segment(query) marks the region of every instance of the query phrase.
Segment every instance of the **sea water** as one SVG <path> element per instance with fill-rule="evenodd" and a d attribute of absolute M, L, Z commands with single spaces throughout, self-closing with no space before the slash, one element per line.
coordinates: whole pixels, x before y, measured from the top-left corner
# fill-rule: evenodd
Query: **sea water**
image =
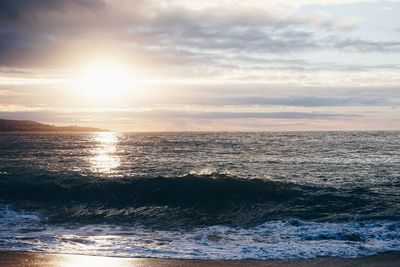
<path fill-rule="evenodd" d="M 0 250 L 36 251 L 115 256 L 205 259 L 268 259 L 309 258 L 319 256 L 358 257 L 388 251 L 400 250 L 400 132 L 279 132 L 257 133 L 89 133 L 85 134 L 17 133 L 0 133 Z"/>

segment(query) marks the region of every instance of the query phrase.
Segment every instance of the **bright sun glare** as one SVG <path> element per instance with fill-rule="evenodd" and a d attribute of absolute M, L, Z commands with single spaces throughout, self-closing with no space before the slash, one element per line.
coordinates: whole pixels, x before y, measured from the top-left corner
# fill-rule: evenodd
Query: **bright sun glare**
<path fill-rule="evenodd" d="M 88 94 L 88 97 L 95 100 L 112 100 L 113 98 L 123 96 L 128 91 L 129 91 L 135 87 L 136 83 L 134 76 L 128 68 L 117 64 L 106 62 L 96 62 L 84 66 L 80 69 L 78 82 L 79 84 L 79 90 L 82 90 L 82 93 Z"/>

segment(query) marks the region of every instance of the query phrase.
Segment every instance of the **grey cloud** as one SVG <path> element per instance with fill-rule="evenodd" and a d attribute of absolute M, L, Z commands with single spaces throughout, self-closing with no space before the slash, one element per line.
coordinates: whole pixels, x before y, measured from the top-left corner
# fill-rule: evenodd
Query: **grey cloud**
<path fill-rule="evenodd" d="M 60 123 L 65 122 L 65 118 L 60 114 L 49 112 L 28 112 L 23 111 L 19 112 L 0 112 L 0 117 L 1 119 L 22 120 L 32 120 L 41 122 L 54 123 Z"/>
<path fill-rule="evenodd" d="M 200 92 L 194 93 L 193 91 L 189 94 L 182 90 L 174 92 L 170 91 L 168 95 L 163 95 L 158 97 L 154 93 L 151 98 L 142 98 L 136 99 L 132 105 L 136 106 L 145 105 L 190 105 L 213 106 L 277 106 L 300 107 L 316 107 L 369 106 L 391 106 L 395 105 L 393 97 L 383 96 L 378 97 L 364 96 L 338 96 L 331 93 L 329 96 L 284 96 L 270 95 L 275 90 L 269 90 L 266 88 L 257 92 L 257 90 L 253 90 L 253 95 L 250 92 L 252 88 L 247 88 L 247 92 L 236 93 L 233 89 L 226 88 L 223 94 L 217 92 L 216 89 L 203 88 Z M 319 95 L 324 95 L 323 90 Z M 284 94 L 287 94 L 286 89 Z"/>
<path fill-rule="evenodd" d="M 315 49 L 319 46 L 314 40 L 311 32 L 292 29 L 292 26 L 307 25 L 304 19 L 293 17 L 281 18 L 273 14 L 254 9 L 231 11 L 227 12 L 221 9 L 216 9 L 204 11 L 191 11 L 181 8 L 160 8 L 155 4 L 139 2 L 140 6 L 132 7 L 131 13 L 110 8 L 100 9 L 106 4 L 101 1 L 79 0 L 66 1 L 58 0 L 17 1 L 6 0 L 0 3 L 0 22 L 3 27 L 26 27 L 19 30 L 34 29 L 39 35 L 49 34 L 59 41 L 52 43 L 49 48 L 38 51 L 35 44 L 25 46 L 23 52 L 27 57 L 15 57 L 14 61 L 23 59 L 27 64 L 30 56 L 49 56 L 47 51 L 57 49 L 65 43 L 78 43 L 89 39 L 92 34 L 99 32 L 121 42 L 130 42 L 134 46 L 147 50 L 152 54 L 158 53 L 160 58 L 165 58 L 169 61 L 196 61 L 202 58 L 202 53 L 221 52 L 235 53 L 244 52 L 252 54 L 257 53 L 283 53 Z M 26 44 L 25 40 L 3 38 L 3 46 L 7 46 L 9 52 L 14 47 L 11 54 L 18 54 L 21 50 L 17 49 L 22 43 Z M 101 9 L 105 12 L 93 17 L 79 14 L 79 10 L 87 10 L 95 14 Z M 218 60 L 224 60 L 224 55 L 213 56 Z M 127 29 L 130 23 L 131 27 L 127 30 L 128 36 L 124 35 L 122 29 Z M 8 54 L 0 50 L 4 57 Z M 66 21 L 61 18 L 70 16 Z M 7 61 L 3 61 L 2 65 L 7 65 Z M 44 39 L 43 47 L 47 45 Z M 85 30 L 89 35 L 85 36 Z M 140 53 L 140 49 L 135 50 Z M 178 49 L 178 53 L 173 52 Z M 192 56 L 187 55 L 192 52 Z"/>
<path fill-rule="evenodd" d="M 254 63 L 253 57 L 259 59 L 257 65 L 262 65 L 263 58 L 271 57 L 271 54 L 288 55 L 295 53 L 335 50 L 365 53 L 372 51 L 384 53 L 389 52 L 398 52 L 399 43 L 395 42 L 373 41 L 358 39 L 342 39 L 338 36 L 326 37 L 319 36 L 309 26 L 310 22 L 306 18 L 294 17 L 281 18 L 261 11 L 243 11 L 243 13 L 195 12 L 190 13 L 186 10 L 174 9 L 160 12 L 155 16 L 148 18 L 144 18 L 141 24 L 132 26 L 127 32 L 131 37 L 131 42 L 143 47 L 155 54 L 159 54 L 168 57 L 180 58 L 184 61 L 201 64 L 205 62 L 210 66 L 231 67 L 240 68 Z M 294 69 L 321 68 L 321 66 L 306 66 L 293 65 L 288 62 L 287 66 Z M 335 28 L 331 25 L 336 25 L 334 21 L 329 21 L 321 26 L 328 29 Z M 243 56 L 235 65 L 231 62 L 233 56 Z M 340 70 L 340 67 L 331 67 L 330 69 Z"/>
<path fill-rule="evenodd" d="M 313 119 L 311 120 L 320 119 L 329 119 L 349 117 L 354 117 L 355 115 L 344 114 L 324 113 L 314 113 L 292 112 L 200 112 L 178 111 L 171 111 L 161 110 L 159 111 L 153 111 L 142 113 L 142 115 L 147 116 L 158 118 L 187 118 L 210 119 L 290 119 Z"/>
<path fill-rule="evenodd" d="M 105 8 L 105 3 L 101 0 L 34 0 L 30 1 L 20 0 L 2 0 L 0 3 L 0 65 L 11 67 L 47 67 L 49 62 L 60 56 L 62 47 L 77 40 L 77 38 L 73 39 L 66 34 L 72 29 L 76 32 L 83 28 L 86 21 L 86 16 L 80 12 L 84 11 L 94 13 Z M 61 21 L 65 17 L 73 18 L 71 22 L 81 23 L 81 27 Z"/>
<path fill-rule="evenodd" d="M 187 13 L 189 12 L 179 9 L 175 9 L 144 20 L 141 25 L 131 27 L 128 32 L 136 39 L 143 40 L 147 43 L 153 41 L 156 47 L 177 47 L 195 49 L 234 52 L 240 51 L 276 53 L 298 51 L 306 50 L 318 47 L 312 38 L 313 34 L 308 31 L 292 29 L 292 26 L 305 25 L 304 21 L 294 18 L 290 18 L 280 19 L 278 16 L 255 10 L 232 13 L 226 12 L 213 12 L 208 11 Z"/>
<path fill-rule="evenodd" d="M 130 111 L 86 112 L 60 113 L 54 112 L 0 112 L 0 117 L 6 119 L 26 119 L 50 122 L 54 122 L 69 121 L 65 118 L 75 119 L 74 118 L 101 118 L 108 118 L 112 120 L 112 118 L 136 118 L 152 120 L 160 120 L 193 119 L 208 120 L 219 119 L 217 120 L 234 119 L 266 119 L 289 120 L 322 120 L 352 118 L 357 117 L 360 115 L 329 113 L 319 113 L 315 112 L 311 113 L 299 112 L 218 112 L 214 111 L 206 112 L 184 111 L 164 110 L 134 111 Z"/>
<path fill-rule="evenodd" d="M 34 63 L 38 64 L 42 64 L 44 60 L 44 55 L 48 56 L 52 52 L 53 38 L 49 35 L 25 29 L 12 28 L 0 29 L 0 59 L 1 65 L 24 66 Z"/>
<path fill-rule="evenodd" d="M 334 46 L 337 49 L 342 50 L 346 50 L 356 52 L 400 52 L 400 42 L 394 41 L 373 41 L 358 39 L 345 39 L 347 40 L 342 40 L 335 43 Z"/>
<path fill-rule="evenodd" d="M 34 20 L 40 19 L 40 16 L 44 16 L 50 12 L 65 12 L 83 8 L 87 9 L 102 6 L 104 5 L 103 1 L 99 0 L 50 0 L 2 0 L 0 3 L 0 22 L 7 23 L 14 23 L 31 22 Z"/>
<path fill-rule="evenodd" d="M 102 40 L 106 43 L 111 40 L 118 44 L 126 55 L 131 54 L 134 61 L 139 56 L 141 62 L 157 62 L 159 69 L 169 64 L 177 67 L 190 66 L 195 68 L 201 64 L 208 67 L 252 68 L 251 64 L 261 68 L 282 67 L 293 69 L 307 69 L 299 62 L 274 62 L 267 58 L 285 55 L 289 57 L 296 53 L 319 51 L 328 49 L 363 52 L 375 51 L 380 52 L 399 52 L 400 43 L 371 41 L 355 39 L 341 40 L 337 37 L 321 38 L 312 26 L 312 17 L 290 16 L 284 17 L 261 10 L 253 9 L 244 9 L 240 10 L 216 8 L 199 11 L 185 9 L 177 6 L 161 8 L 157 5 L 157 1 L 146 1 L 140 0 L 133 2 L 126 8 L 114 8 L 119 2 L 88 0 L 37 0 L 33 1 L 15 0 L 2 0 L 0 4 L 0 65 L 7 66 L 37 64 L 38 59 L 57 57 L 56 52 L 68 45 L 65 50 L 71 49 L 71 55 L 78 51 L 77 46 L 101 46 Z M 318 27 L 333 30 L 335 24 L 332 18 Z M 89 13 L 80 14 L 81 10 Z M 99 39 L 93 38 L 93 34 Z"/>
<path fill-rule="evenodd" d="M 210 99 L 208 103 L 212 103 L 222 105 L 263 105 L 267 106 L 272 105 L 288 106 L 305 107 L 327 107 L 350 106 L 381 106 L 390 104 L 390 102 L 385 99 L 381 98 L 359 98 L 353 97 L 349 98 L 327 97 L 296 97 L 274 98 L 270 98 L 257 96 L 251 97 L 242 96 L 242 97 L 214 99 Z"/>

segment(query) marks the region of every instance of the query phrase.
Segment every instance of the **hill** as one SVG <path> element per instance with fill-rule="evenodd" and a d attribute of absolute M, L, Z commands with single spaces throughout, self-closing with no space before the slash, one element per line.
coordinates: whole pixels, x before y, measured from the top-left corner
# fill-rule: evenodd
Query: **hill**
<path fill-rule="evenodd" d="M 0 132 L 98 132 L 109 131 L 104 129 L 88 127 L 72 126 L 57 126 L 41 123 L 35 121 L 25 120 L 12 120 L 0 119 Z"/>

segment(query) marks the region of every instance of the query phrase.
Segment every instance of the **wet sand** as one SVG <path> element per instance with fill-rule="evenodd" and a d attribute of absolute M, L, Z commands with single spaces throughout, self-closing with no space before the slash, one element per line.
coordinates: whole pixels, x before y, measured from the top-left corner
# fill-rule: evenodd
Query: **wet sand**
<path fill-rule="evenodd" d="M 301 260 L 273 260 L 269 261 L 253 260 L 224 261 L 216 260 L 183 260 L 132 258 L 122 258 L 72 255 L 20 252 L 10 252 L 4 251 L 0 253 L 0 267 L 82 267 L 86 266 L 103 267 L 113 266 L 118 267 L 150 267 L 154 266 L 167 267 L 184 267 L 188 266 L 209 267 L 247 266 L 262 267 L 266 266 L 271 267 L 281 267 L 330 266 L 334 267 L 349 266 L 362 266 L 366 267 L 379 266 L 400 266 L 400 252 L 386 253 L 374 256 L 354 259 L 328 258 L 329 257 Z"/>

